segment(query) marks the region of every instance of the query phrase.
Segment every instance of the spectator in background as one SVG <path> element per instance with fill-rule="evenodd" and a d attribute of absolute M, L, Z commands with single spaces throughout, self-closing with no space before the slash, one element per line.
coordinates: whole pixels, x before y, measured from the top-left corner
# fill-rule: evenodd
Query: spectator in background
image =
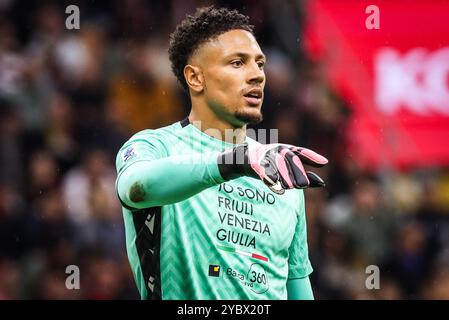
<path fill-rule="evenodd" d="M 18 189 L 10 185 L 0 183 L 0 259 L 3 257 L 7 258 L 18 259 L 22 258 L 32 247 L 32 240 L 26 232 L 28 224 L 27 215 L 27 207 L 23 197 L 19 192 Z"/>
<path fill-rule="evenodd" d="M 109 92 L 110 95 L 109 100 L 114 102 L 109 107 L 114 108 L 111 112 L 115 114 L 115 119 L 122 119 L 124 127 L 131 133 L 150 128 L 157 128 L 164 124 L 174 122 L 186 114 L 186 110 L 183 109 L 181 101 L 175 93 L 176 91 L 173 87 L 173 81 L 156 81 L 156 79 L 167 79 L 166 75 L 161 77 L 160 73 L 161 65 L 166 67 L 161 69 L 170 72 L 169 62 L 159 57 L 164 56 L 167 49 L 152 43 L 137 43 L 127 50 L 129 56 L 126 62 L 126 69 L 120 74 L 112 80 Z"/>
<path fill-rule="evenodd" d="M 389 244 L 395 231 L 396 224 L 395 217 L 388 208 L 380 192 L 380 187 L 375 178 L 367 177 L 360 177 L 362 178 L 354 183 L 352 192 L 349 197 L 338 198 L 331 202 L 325 218 L 331 227 L 338 228 L 345 234 L 349 241 L 348 245 L 352 248 L 354 263 L 361 265 L 378 264 L 385 260 L 388 256 L 390 248 Z"/>
<path fill-rule="evenodd" d="M 50 96 L 47 124 L 44 130 L 44 142 L 56 157 L 60 166 L 57 168 L 63 172 L 63 173 L 78 160 L 78 153 L 80 149 L 80 145 L 75 136 L 75 112 L 70 98 L 66 94 L 61 93 Z"/>
<path fill-rule="evenodd" d="M 123 274 L 121 273 L 120 266 L 116 262 L 100 257 L 96 257 L 88 265 L 86 277 L 86 282 L 88 285 L 86 289 L 85 295 L 87 299 L 105 300 L 109 299 L 113 299 L 120 296 L 121 291 L 125 284 L 124 283 Z"/>
<path fill-rule="evenodd" d="M 386 272 L 397 280 L 403 289 L 407 298 L 416 299 L 419 291 L 422 285 L 428 285 L 424 280 L 428 275 L 429 269 L 432 261 L 429 256 L 426 245 L 425 232 L 422 225 L 416 222 L 412 222 L 402 226 L 396 237 L 396 244 L 393 253 L 385 267 Z"/>
<path fill-rule="evenodd" d="M 17 296 L 20 279 L 19 269 L 16 262 L 13 260 L 2 258 L 0 256 L 0 300 L 8 300 L 15 299 Z"/>
<path fill-rule="evenodd" d="M 22 136 L 23 124 L 19 115 L 12 105 L 0 98 L 0 182 L 6 183 L 13 186 L 19 190 L 22 186 L 21 182 L 24 177 L 23 174 L 23 161 L 22 154 L 23 150 Z"/>
<path fill-rule="evenodd" d="M 106 254 L 111 258 L 119 258 L 124 248 L 124 236 L 122 230 L 122 222 L 120 206 L 115 196 L 115 173 L 108 155 L 103 149 L 92 149 L 86 151 L 82 165 L 75 167 L 69 171 L 65 177 L 63 184 L 63 190 L 68 210 L 69 218 L 76 227 L 78 231 L 74 240 L 79 246 L 88 248 L 97 246 L 103 249 Z"/>
<path fill-rule="evenodd" d="M 26 189 L 27 191 L 27 200 L 31 202 L 38 200 L 41 196 L 46 195 L 59 188 L 58 166 L 55 158 L 52 153 L 46 150 L 39 150 L 32 154 L 29 165 L 30 166 L 28 175 L 30 180 L 28 181 Z"/>

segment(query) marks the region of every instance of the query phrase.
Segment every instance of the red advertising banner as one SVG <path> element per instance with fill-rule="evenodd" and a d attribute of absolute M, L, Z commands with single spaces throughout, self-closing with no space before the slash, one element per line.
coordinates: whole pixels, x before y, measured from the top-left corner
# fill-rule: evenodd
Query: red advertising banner
<path fill-rule="evenodd" d="M 399 169 L 409 169 L 427 166 L 449 165 L 449 1 L 438 0 L 426 1 L 416 1 L 396 0 L 374 1 L 348 0 L 343 1 L 327 0 L 308 0 L 307 5 L 307 25 L 305 35 L 305 47 L 312 58 L 320 62 L 324 67 L 328 81 L 350 104 L 353 109 L 353 116 L 348 133 L 350 152 L 362 167 L 369 169 L 394 168 Z"/>

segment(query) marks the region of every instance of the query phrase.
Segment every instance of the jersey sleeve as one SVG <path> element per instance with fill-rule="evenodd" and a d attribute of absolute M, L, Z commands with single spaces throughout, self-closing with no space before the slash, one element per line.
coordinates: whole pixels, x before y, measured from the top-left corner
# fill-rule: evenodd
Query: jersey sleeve
<path fill-rule="evenodd" d="M 159 135 L 152 130 L 145 130 L 136 134 L 121 147 L 116 157 L 116 169 L 118 174 L 132 164 L 138 161 L 149 161 L 159 159 L 168 156 L 168 153 L 164 146 L 164 143 L 160 139 Z"/>
<path fill-rule="evenodd" d="M 314 300 L 313 290 L 312 289 L 309 277 L 307 276 L 302 278 L 288 279 L 287 284 L 288 300 Z"/>
<path fill-rule="evenodd" d="M 210 153 L 179 155 L 170 155 L 167 148 L 170 143 L 169 139 L 147 129 L 144 135 L 138 134 L 125 143 L 118 153 L 116 160 L 116 167 L 118 174 L 116 182 L 117 193 L 122 205 L 130 209 L 139 209 L 165 205 L 178 202 L 188 198 L 207 188 L 218 184 L 224 181 L 219 171 L 217 161 L 218 153 Z"/>
<path fill-rule="evenodd" d="M 289 258 L 288 262 L 289 270 L 289 279 L 293 279 L 306 277 L 312 273 L 313 269 L 310 262 L 308 253 L 307 234 L 307 227 L 306 222 L 305 207 L 304 192 L 300 190 L 299 202 L 298 217 L 296 225 L 293 239 L 289 249 Z"/>

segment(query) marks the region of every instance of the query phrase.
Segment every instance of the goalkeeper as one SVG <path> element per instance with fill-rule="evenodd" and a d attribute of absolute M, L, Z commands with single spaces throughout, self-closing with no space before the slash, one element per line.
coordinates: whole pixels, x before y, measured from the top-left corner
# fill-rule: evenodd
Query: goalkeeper
<path fill-rule="evenodd" d="M 169 55 L 174 73 L 190 96 L 192 109 L 187 119 L 156 130 L 144 130 L 134 135 L 119 151 L 116 162 L 118 174 L 116 185 L 118 195 L 123 207 L 128 257 L 140 295 L 144 299 L 314 299 L 308 275 L 313 271 L 308 256 L 304 197 L 303 188 L 324 186 L 324 182 L 314 173 L 304 171 L 303 163 L 320 167 L 328 162 L 325 158 L 310 150 L 284 144 L 260 144 L 246 135 L 246 124 L 256 124 L 262 120 L 261 110 L 265 80 L 264 68 L 265 58 L 253 34 L 253 26 L 249 25 L 247 17 L 235 11 L 209 7 L 200 9 L 180 23 L 171 36 Z"/>

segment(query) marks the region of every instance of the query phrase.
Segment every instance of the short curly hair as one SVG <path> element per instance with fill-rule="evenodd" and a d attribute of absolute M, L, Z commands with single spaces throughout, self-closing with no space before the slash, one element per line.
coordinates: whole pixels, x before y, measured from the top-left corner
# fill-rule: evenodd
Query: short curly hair
<path fill-rule="evenodd" d="M 245 30 L 251 32 L 254 36 L 254 26 L 249 24 L 249 17 L 242 14 L 235 10 L 230 10 L 226 8 L 221 8 L 217 9 L 212 6 L 197 9 L 194 15 L 189 15 L 177 26 L 175 30 L 170 36 L 169 57 L 171 64 L 172 70 L 178 80 L 186 91 L 189 89 L 183 73 L 184 68 L 187 64 L 188 60 L 195 50 L 202 44 L 226 32 L 237 29 Z"/>

